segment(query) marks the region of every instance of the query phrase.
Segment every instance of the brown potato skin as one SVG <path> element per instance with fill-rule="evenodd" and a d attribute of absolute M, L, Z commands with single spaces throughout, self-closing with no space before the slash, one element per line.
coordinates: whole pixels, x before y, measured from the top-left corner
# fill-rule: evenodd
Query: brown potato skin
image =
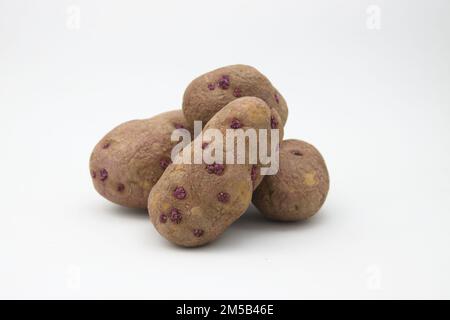
<path fill-rule="evenodd" d="M 291 139 L 293 140 L 284 140 L 280 145 L 280 153 L 279 157 L 280 165 L 278 174 L 264 177 L 263 181 L 254 192 L 252 202 L 259 210 L 263 215 L 270 219 L 280 221 L 294 221 L 303 220 L 311 217 L 318 212 L 325 201 L 329 188 L 329 174 L 324 159 L 316 148 L 307 142 Z"/>
<path fill-rule="evenodd" d="M 207 172 L 206 163 L 198 164 L 171 164 L 149 194 L 148 209 L 151 221 L 159 233 L 171 242 L 181 246 L 190 247 L 201 246 L 214 240 L 218 237 L 237 219 L 243 214 L 250 204 L 254 185 L 258 182 L 252 180 L 251 175 L 252 166 L 247 160 L 245 164 L 225 164 L 225 169 L 221 175 Z M 263 129 L 270 129 L 270 110 L 266 103 L 260 99 L 253 97 L 244 97 L 231 102 L 216 114 L 205 127 L 218 129 L 222 132 L 230 128 L 230 123 L 234 117 L 242 120 L 244 130 L 248 128 Z M 185 198 L 179 199 L 175 198 L 174 190 L 178 187 L 182 187 L 186 192 Z M 172 221 L 171 213 L 174 208 L 181 212 L 181 221 Z M 229 194 L 228 202 L 221 202 L 218 195 L 222 192 Z M 201 235 L 195 234 L 197 230 L 201 230 Z"/>
<path fill-rule="evenodd" d="M 95 147 L 90 158 L 90 171 L 94 186 L 100 195 L 115 203 L 126 207 L 137 208 L 147 208 L 147 202 L 150 191 L 163 173 L 164 169 L 160 162 L 170 160 L 171 149 L 178 142 L 171 142 L 170 136 L 177 126 L 182 126 L 191 132 L 191 128 L 187 123 L 181 110 L 175 110 L 160 114 L 149 119 L 128 121 L 118 126 L 103 137 Z M 106 180 L 102 174 L 106 169 L 107 175 Z"/>
<path fill-rule="evenodd" d="M 278 113 L 281 120 L 281 126 L 285 125 L 288 115 L 288 110 L 286 102 L 284 98 L 265 76 L 256 69 L 247 65 L 238 64 L 224 67 L 217 69 L 202 75 L 192 81 L 188 86 L 184 93 L 182 106 L 185 117 L 191 124 L 195 120 L 200 120 L 205 124 L 220 110 L 226 105 L 240 96 L 253 96 L 264 100 L 273 111 Z M 228 84 L 220 85 L 220 81 L 224 75 L 230 79 Z"/>

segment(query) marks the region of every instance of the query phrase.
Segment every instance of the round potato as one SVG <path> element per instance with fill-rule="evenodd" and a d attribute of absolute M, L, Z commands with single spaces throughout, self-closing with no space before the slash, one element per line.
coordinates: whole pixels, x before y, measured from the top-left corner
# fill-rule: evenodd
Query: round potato
<path fill-rule="evenodd" d="M 288 114 L 288 110 L 286 102 L 283 97 L 265 76 L 256 69 L 250 66 L 244 65 L 232 65 L 217 69 L 200 76 L 192 81 L 188 86 L 184 93 L 182 106 L 185 117 L 191 123 L 195 120 L 200 120 L 205 124 L 220 110 L 230 102 L 240 97 L 251 96 L 257 97 L 265 101 L 272 110 L 272 115 L 278 112 L 281 126 L 285 125 Z"/>
<path fill-rule="evenodd" d="M 171 135 L 174 130 L 184 128 L 191 130 L 181 110 L 176 110 L 163 113 L 149 119 L 128 121 L 115 128 L 103 137 L 95 147 L 90 158 L 90 172 L 95 189 L 105 198 L 117 204 L 134 208 L 146 208 L 149 193 L 171 161 L 171 149 L 177 142 L 171 142 Z"/>
<path fill-rule="evenodd" d="M 204 159 L 198 164 L 182 164 L 174 163 L 170 165 L 150 193 L 148 207 L 151 221 L 159 233 L 170 241 L 181 246 L 191 247 L 203 245 L 214 240 L 219 236 L 237 219 L 243 214 L 250 204 L 253 189 L 258 179 L 258 164 L 252 164 L 246 154 L 245 160 L 242 164 L 214 163 L 207 164 Z M 239 129 L 245 130 L 252 128 L 257 132 L 261 129 L 269 130 L 271 126 L 271 115 L 269 107 L 263 100 L 253 97 L 245 97 L 234 100 L 217 113 L 204 128 L 203 132 L 209 129 L 217 129 L 223 134 L 229 130 L 233 132 Z M 187 152 L 193 158 L 195 144 L 200 145 L 205 152 L 210 148 L 219 150 L 220 146 L 216 140 L 205 143 L 199 135 L 183 152 Z M 223 155 L 229 149 L 229 145 L 223 145 Z M 234 144 L 234 154 L 238 150 Z"/>
<path fill-rule="evenodd" d="M 282 221 L 294 221 L 306 219 L 317 213 L 325 201 L 329 188 L 329 174 L 324 159 L 315 147 L 303 141 L 297 140 L 285 140 L 280 145 L 279 161 L 280 165 L 278 173 L 272 176 L 266 176 L 254 193 L 252 201 L 262 214 L 270 219 Z"/>

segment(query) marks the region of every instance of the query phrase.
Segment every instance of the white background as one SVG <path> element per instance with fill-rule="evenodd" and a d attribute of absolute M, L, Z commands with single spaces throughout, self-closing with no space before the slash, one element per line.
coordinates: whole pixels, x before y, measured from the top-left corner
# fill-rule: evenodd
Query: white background
<path fill-rule="evenodd" d="M 0 0 L 0 122 L 1 145 L 0 222 L 0 298 L 236 298 L 288 298 L 450 298 L 450 2 L 446 0 L 422 1 L 391 0 L 267 1 L 118 1 L 96 0 L 50 1 Z M 181 249 L 170 244 L 155 231 L 144 211 L 126 209 L 107 202 L 94 191 L 88 171 L 89 154 L 99 139 L 117 124 L 135 118 L 147 118 L 161 112 L 180 107 L 184 89 L 193 78 L 214 68 L 237 63 L 251 64 L 264 72 L 284 95 L 290 108 L 285 138 L 300 138 L 314 144 L 324 155 L 330 171 L 331 185 L 329 196 L 321 212 L 307 223 L 282 224 L 266 221 L 252 208 L 213 244 L 197 249 Z M 381 14 L 379 24 L 373 18 L 379 8 Z"/>

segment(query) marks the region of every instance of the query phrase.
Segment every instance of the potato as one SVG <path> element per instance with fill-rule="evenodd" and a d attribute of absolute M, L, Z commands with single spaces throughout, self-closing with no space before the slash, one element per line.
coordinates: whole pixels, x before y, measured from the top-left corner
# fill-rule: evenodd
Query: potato
<path fill-rule="evenodd" d="M 243 164 L 206 164 L 204 160 L 199 164 L 171 164 L 151 191 L 149 197 L 148 208 L 151 221 L 159 233 L 170 241 L 178 245 L 190 247 L 203 245 L 214 240 L 219 236 L 237 219 L 243 214 L 250 204 L 253 188 L 258 179 L 257 171 L 259 165 L 251 164 L 248 156 Z M 244 97 L 233 101 L 223 108 L 208 122 L 203 131 L 215 128 L 224 134 L 227 129 L 270 129 L 270 109 L 264 101 L 255 97 Z M 194 156 L 193 146 L 197 143 L 205 149 L 219 147 L 214 140 L 203 144 L 200 135 L 191 144 L 190 156 Z"/>
<path fill-rule="evenodd" d="M 273 220 L 286 221 L 294 221 L 306 219 L 317 213 L 325 201 L 329 188 L 329 176 L 325 162 L 318 150 L 313 146 L 303 141 L 297 140 L 285 140 L 280 145 L 280 156 L 279 154 L 280 167 L 278 173 L 272 176 L 265 176 L 262 182 L 254 192 L 252 202 L 260 211 L 265 216 Z"/>
<path fill-rule="evenodd" d="M 128 121 L 115 128 L 104 137 L 100 141 L 95 147 L 90 158 L 90 170 L 95 189 L 105 198 L 119 205 L 136 208 L 147 208 L 147 202 L 150 191 L 171 162 L 171 148 L 178 142 L 171 142 L 171 134 L 177 128 L 191 129 L 185 119 L 181 110 L 176 110 L 163 113 L 149 119 Z"/>
<path fill-rule="evenodd" d="M 288 110 L 286 102 L 283 97 L 274 87 L 266 77 L 253 67 L 245 65 L 233 65 L 217 69 L 200 76 L 191 82 L 185 91 L 183 98 L 183 111 L 186 118 L 191 123 L 195 120 L 200 120 L 205 124 L 220 110 L 230 102 L 240 97 L 249 96 L 258 97 L 266 102 L 272 110 L 272 116 L 279 119 L 281 126 L 285 125 L 288 114 Z"/>

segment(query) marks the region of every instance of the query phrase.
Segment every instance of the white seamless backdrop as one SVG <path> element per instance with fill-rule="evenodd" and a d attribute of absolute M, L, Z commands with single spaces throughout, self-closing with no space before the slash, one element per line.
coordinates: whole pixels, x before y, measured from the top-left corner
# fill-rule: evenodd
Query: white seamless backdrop
<path fill-rule="evenodd" d="M 0 119 L 2 180 L 0 184 L 0 298 L 191 298 L 287 298 L 450 298 L 450 203 L 450 2 L 445 0 L 336 0 L 306 1 L 286 0 L 210 1 L 4 0 L 0 0 Z M 89 178 L 88 159 L 93 146 L 109 129 L 129 119 L 147 118 L 161 112 L 180 107 L 184 89 L 195 76 L 218 67 L 238 63 L 250 64 L 264 72 L 284 95 L 290 108 L 285 138 L 299 138 L 314 144 L 326 158 L 331 178 L 330 194 L 319 215 L 304 223 L 275 223 L 265 220 L 252 208 L 212 245 L 190 250 L 175 247 L 157 234 L 144 211 L 126 209 L 107 202 L 96 193 Z"/>

